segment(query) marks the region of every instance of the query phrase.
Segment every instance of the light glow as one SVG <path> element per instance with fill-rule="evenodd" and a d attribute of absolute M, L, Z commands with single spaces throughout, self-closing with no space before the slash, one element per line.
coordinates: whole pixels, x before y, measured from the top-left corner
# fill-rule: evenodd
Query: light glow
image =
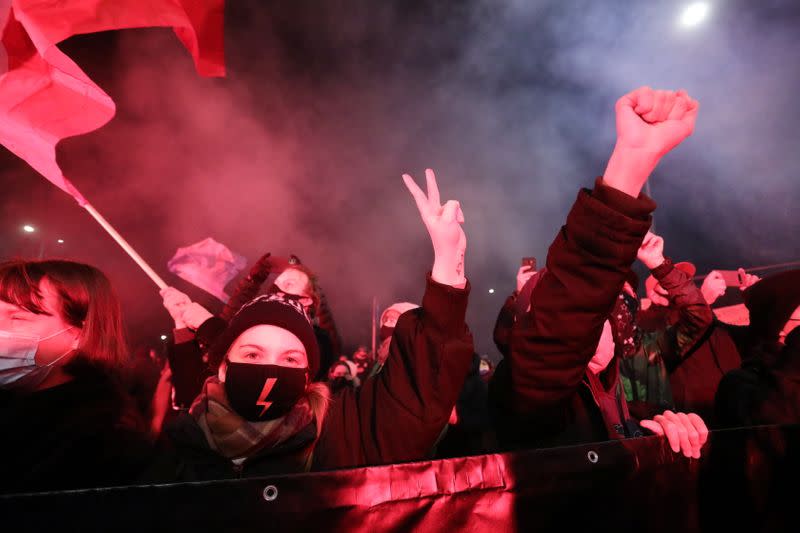
<path fill-rule="evenodd" d="M 680 19 L 680 24 L 684 27 L 695 27 L 704 21 L 708 17 L 710 10 L 710 4 L 707 2 L 694 2 L 694 3 L 687 5 L 684 9 Z"/>

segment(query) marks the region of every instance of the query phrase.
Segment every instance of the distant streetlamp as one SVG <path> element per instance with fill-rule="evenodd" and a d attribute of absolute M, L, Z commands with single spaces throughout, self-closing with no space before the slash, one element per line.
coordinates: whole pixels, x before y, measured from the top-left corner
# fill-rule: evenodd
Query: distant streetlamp
<path fill-rule="evenodd" d="M 686 6 L 681 14 L 680 21 L 681 26 L 688 28 L 695 27 L 702 23 L 708 17 L 711 7 L 709 2 L 695 2 Z"/>

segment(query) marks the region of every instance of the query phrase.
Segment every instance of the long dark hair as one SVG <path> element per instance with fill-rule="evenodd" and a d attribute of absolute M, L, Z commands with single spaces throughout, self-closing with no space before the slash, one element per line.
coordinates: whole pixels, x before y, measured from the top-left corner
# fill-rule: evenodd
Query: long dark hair
<path fill-rule="evenodd" d="M 35 261 L 13 260 L 0 263 L 0 300 L 16 305 L 34 313 L 41 314 L 45 312 L 40 284 L 45 278 L 53 286 L 59 298 L 59 314 L 65 322 L 82 330 L 78 351 L 82 358 L 110 369 L 121 369 L 127 360 L 128 354 L 123 328 L 119 301 L 107 277 L 98 269 L 90 265 L 64 260 L 51 260 Z"/>

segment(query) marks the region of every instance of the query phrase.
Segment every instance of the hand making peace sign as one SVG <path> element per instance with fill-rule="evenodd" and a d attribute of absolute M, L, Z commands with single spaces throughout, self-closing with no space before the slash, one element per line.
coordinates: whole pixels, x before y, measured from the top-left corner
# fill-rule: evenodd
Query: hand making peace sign
<path fill-rule="evenodd" d="M 426 168 L 427 195 L 422 191 L 411 176 L 403 173 L 403 179 L 408 189 L 414 198 L 423 221 L 430 235 L 435 255 L 432 277 L 436 282 L 457 287 L 463 287 L 467 284 L 464 270 L 464 258 L 466 247 L 466 236 L 461 225 L 465 222 L 459 201 L 451 200 L 442 205 L 434 171 Z"/>

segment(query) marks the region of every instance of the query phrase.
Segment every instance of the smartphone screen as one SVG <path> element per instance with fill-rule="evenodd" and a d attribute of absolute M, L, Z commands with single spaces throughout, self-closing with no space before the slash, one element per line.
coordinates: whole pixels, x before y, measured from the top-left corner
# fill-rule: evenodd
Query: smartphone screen
<path fill-rule="evenodd" d="M 742 280 L 740 276 L 738 271 L 730 270 L 719 270 L 718 272 L 721 274 L 724 280 L 727 287 L 740 287 L 742 284 Z"/>
<path fill-rule="evenodd" d="M 527 267 L 527 271 L 536 271 L 537 267 L 537 262 L 535 257 L 524 257 L 521 263 L 522 267 Z"/>

